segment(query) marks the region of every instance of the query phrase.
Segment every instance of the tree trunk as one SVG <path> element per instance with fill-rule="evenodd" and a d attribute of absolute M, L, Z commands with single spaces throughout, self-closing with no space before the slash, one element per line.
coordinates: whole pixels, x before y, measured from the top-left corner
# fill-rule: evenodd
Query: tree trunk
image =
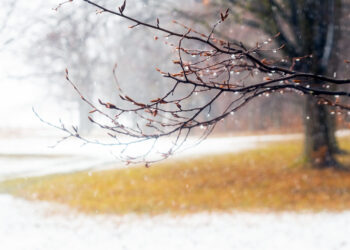
<path fill-rule="evenodd" d="M 335 46 L 335 30 L 336 20 L 340 15 L 340 4 L 335 0 L 329 0 L 323 1 L 313 0 L 304 3 L 307 7 L 301 20 L 302 25 L 301 30 L 302 34 L 303 52 L 304 55 L 312 55 L 311 64 L 307 65 L 303 64 L 304 70 L 323 75 L 328 73 L 328 65 Z M 336 140 L 335 131 L 336 125 L 335 116 L 331 114 L 329 106 L 320 105 L 314 96 L 307 96 L 305 102 L 305 112 L 304 116 L 305 126 L 305 157 L 309 166 L 311 165 L 314 168 L 327 168 L 331 167 L 335 168 L 340 167 L 334 155 L 340 151 Z M 323 82 L 314 82 L 313 87 L 319 87 Z"/>
<path fill-rule="evenodd" d="M 295 64 L 295 70 L 313 73 L 323 75 L 330 73 L 330 60 L 334 55 L 334 48 L 339 40 L 340 28 L 339 30 L 342 5 L 341 0 L 289 0 L 273 1 L 269 0 L 259 1 L 247 1 L 227 0 L 233 4 L 240 3 L 253 13 L 257 19 L 260 19 L 262 24 L 258 23 L 252 26 L 259 27 L 267 34 L 273 37 L 276 33 L 280 33 L 276 38 L 277 43 L 286 45 L 283 51 L 291 58 L 302 57 L 308 57 Z M 310 96 L 305 99 L 304 112 L 305 134 L 305 157 L 310 166 L 317 168 L 334 167 L 339 166 L 334 155 L 340 151 L 335 136 L 336 123 L 335 116 L 331 115 L 328 107 L 318 104 L 315 96 L 311 97 Z M 322 86 L 323 82 L 308 83 L 303 86 L 311 85 L 317 88 Z M 249 24 L 250 19 L 246 22 Z"/>
<path fill-rule="evenodd" d="M 335 132 L 331 124 L 333 118 L 330 114 L 327 106 L 323 105 L 319 105 L 316 99 L 311 96 L 307 96 L 305 103 L 305 156 L 308 163 L 314 168 L 322 168 L 335 167 L 335 168 L 339 166 L 335 158 L 335 151 L 337 148 L 334 132 Z"/>

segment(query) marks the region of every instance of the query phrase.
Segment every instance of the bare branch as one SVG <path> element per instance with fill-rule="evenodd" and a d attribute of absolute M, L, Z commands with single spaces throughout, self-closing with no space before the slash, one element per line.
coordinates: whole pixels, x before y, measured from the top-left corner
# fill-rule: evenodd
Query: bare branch
<path fill-rule="evenodd" d="M 276 55 L 270 58 L 260 58 L 259 54 L 273 53 L 284 48 L 283 44 L 275 49 L 268 48 L 263 44 L 257 43 L 254 48 L 247 49 L 243 43 L 232 42 L 213 37 L 215 27 L 227 18 L 229 10 L 220 14 L 220 19 L 213 27 L 208 36 L 175 21 L 173 22 L 186 30 L 182 33 L 162 27 L 157 18 L 156 25 L 150 24 L 124 14 L 126 2 L 119 8 L 119 13 L 104 7 L 90 0 L 82 0 L 94 6 L 107 13 L 126 19 L 135 23 L 132 27 L 141 26 L 160 32 L 178 39 L 177 45 L 168 42 L 168 46 L 177 49 L 177 60 L 172 61 L 178 68 L 178 72 L 167 72 L 157 69 L 161 75 L 169 80 L 171 87 L 166 93 L 146 103 L 140 102 L 125 94 L 119 84 L 114 66 L 113 73 L 119 95 L 123 102 L 129 104 L 127 108 L 108 102 L 99 100 L 97 104 L 87 100 L 71 79 L 66 70 L 66 78 L 82 100 L 90 106 L 95 117 L 89 117 L 90 121 L 108 134 L 115 142 L 102 145 L 114 145 L 124 147 L 123 152 L 127 151 L 130 145 L 151 140 L 151 145 L 145 152 L 135 156 L 126 155 L 121 157 L 128 163 L 144 162 L 147 166 L 156 161 L 167 158 L 179 150 L 192 134 L 200 133 L 199 142 L 206 138 L 220 121 L 228 117 L 254 99 L 272 94 L 289 93 L 312 96 L 318 100 L 320 105 L 327 105 L 339 109 L 350 110 L 349 106 L 346 102 L 350 94 L 346 86 L 350 83 L 350 79 L 337 79 L 325 76 L 295 71 L 293 66 L 307 59 L 310 55 L 300 58 L 292 58 L 290 67 L 281 67 L 276 61 Z M 75 137 L 87 143 L 98 143 L 79 136 L 78 128 L 68 129 L 62 125 L 58 126 L 49 124 L 68 133 L 67 138 Z M 167 149 L 160 152 L 156 145 L 163 138 L 169 138 L 174 141 Z M 133 125 L 127 125 L 122 122 L 122 117 L 131 117 L 135 121 Z M 204 103 L 200 104 L 194 101 L 198 95 L 206 96 Z M 229 102 L 225 107 L 219 105 L 224 95 Z M 97 119 L 100 115 L 108 120 L 101 122 Z M 214 107 L 219 111 L 212 113 Z M 273 38 L 278 39 L 279 33 Z M 334 86 L 340 86 L 336 91 Z"/>

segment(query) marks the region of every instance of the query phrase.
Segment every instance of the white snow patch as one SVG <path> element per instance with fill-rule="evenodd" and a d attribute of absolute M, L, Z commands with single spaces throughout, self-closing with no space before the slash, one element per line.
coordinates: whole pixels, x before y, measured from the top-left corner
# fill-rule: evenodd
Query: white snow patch
<path fill-rule="evenodd" d="M 108 250 L 158 250 L 184 250 L 188 249 L 209 250 L 217 249 L 224 250 L 230 250 L 234 249 L 247 250 L 345 250 L 350 248 L 350 212 L 334 213 L 321 212 L 316 214 L 308 213 L 288 213 L 274 214 L 256 213 L 258 214 L 236 212 L 223 214 L 217 213 L 209 214 L 205 213 L 181 217 L 176 217 L 165 215 L 153 217 L 132 215 L 126 216 L 108 216 L 104 215 L 88 216 L 70 211 L 66 207 L 53 205 L 46 202 L 30 202 L 5 195 L 0 195 L 0 248 L 8 250 L 21 250 L 26 249 L 49 250 L 95 250 L 99 249 Z"/>

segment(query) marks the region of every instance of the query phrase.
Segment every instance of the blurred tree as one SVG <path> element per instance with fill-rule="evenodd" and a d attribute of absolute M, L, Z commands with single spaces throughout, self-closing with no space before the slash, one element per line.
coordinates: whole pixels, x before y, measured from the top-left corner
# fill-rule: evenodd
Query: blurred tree
<path fill-rule="evenodd" d="M 33 49 L 28 50 L 28 56 L 31 62 L 35 62 L 36 69 L 43 78 L 50 79 L 49 92 L 58 99 L 73 102 L 77 105 L 73 110 L 77 110 L 79 115 L 79 132 L 87 134 L 92 130 L 92 125 L 87 118 L 90 108 L 86 103 L 76 98 L 76 95 L 66 88 L 66 84 L 62 75 L 66 67 L 74 69 L 71 73 L 81 91 L 90 99 L 107 97 L 115 101 L 116 97 L 114 92 L 116 87 L 113 80 L 112 70 L 115 63 L 118 62 L 118 70 L 125 72 L 118 80 L 126 90 L 134 90 L 140 81 L 146 80 L 155 95 L 162 91 L 162 85 L 157 73 L 149 69 L 149 65 L 163 62 L 171 63 L 164 59 L 169 57 L 169 53 L 164 47 L 152 48 L 153 39 L 142 39 L 148 33 L 145 31 L 137 33 L 132 32 L 127 26 L 117 25 L 121 20 L 100 18 L 100 13 L 94 11 L 90 6 L 77 2 L 72 3 L 80 9 L 79 14 L 73 8 L 61 8 L 67 1 L 53 9 L 59 10 L 56 15 L 47 17 L 46 23 L 42 26 L 41 32 L 35 39 Z M 162 15 L 166 5 L 162 6 L 166 1 L 159 3 L 154 1 L 142 0 L 134 4 L 133 13 L 141 17 L 145 16 L 149 19 L 155 19 L 157 14 Z M 146 5 L 158 10 L 151 14 L 142 11 Z M 136 92 L 135 97 L 141 99 L 147 98 L 145 92 Z M 136 60 L 130 60 L 130 57 L 142 59 L 143 65 Z M 132 45 L 140 46 L 141 50 L 134 50 Z M 149 56 L 158 52 L 157 58 Z M 72 111 L 72 106 L 70 102 L 68 108 Z"/>
<path fill-rule="evenodd" d="M 72 109 L 71 102 L 69 106 L 70 111 L 77 110 L 79 115 L 79 128 L 82 133 L 88 133 L 92 127 L 86 116 L 89 110 L 88 105 L 81 101 L 76 99 L 72 93 L 65 90 L 65 83 L 62 79 L 62 73 L 67 66 L 75 68 L 74 75 L 80 87 L 89 98 L 93 97 L 93 94 L 96 89 L 96 80 L 101 74 L 109 72 L 106 69 L 106 62 L 109 66 L 108 69 L 111 70 L 111 61 L 113 61 L 113 53 L 99 55 L 99 49 L 94 47 L 99 41 L 98 36 L 106 33 L 106 22 L 101 19 L 96 18 L 96 14 L 91 12 L 87 6 L 80 6 L 82 11 L 76 15 L 71 9 L 54 16 L 46 16 L 46 22 L 42 25 L 40 34 L 33 39 L 34 46 L 26 52 L 29 59 L 35 67 L 38 75 L 46 79 L 50 79 L 50 83 L 47 87 L 48 93 L 60 100 L 71 101 L 73 100 L 77 108 Z M 105 49 L 111 49 L 106 46 L 106 40 L 98 44 Z M 98 64 L 100 72 L 94 71 Z"/>
<path fill-rule="evenodd" d="M 300 71 L 323 75 L 328 74 L 332 75 L 336 68 L 334 63 L 330 66 L 330 62 L 335 53 L 334 52 L 340 37 L 340 22 L 342 6 L 342 0 L 263 0 L 259 1 L 251 0 L 212 0 L 203 2 L 203 4 L 220 7 L 229 7 L 234 14 L 235 20 L 242 24 L 262 31 L 269 36 L 280 34 L 276 39 L 277 43 L 286 45 L 282 52 L 290 58 L 297 58 L 312 55 L 312 57 L 303 60 L 303 63 L 296 62 L 295 69 Z M 318 104 L 316 99 L 306 95 L 304 107 L 305 141 L 305 155 L 306 159 L 313 167 L 322 168 L 337 165 L 335 154 L 343 152 L 338 147 L 335 135 L 335 120 L 327 106 Z"/>

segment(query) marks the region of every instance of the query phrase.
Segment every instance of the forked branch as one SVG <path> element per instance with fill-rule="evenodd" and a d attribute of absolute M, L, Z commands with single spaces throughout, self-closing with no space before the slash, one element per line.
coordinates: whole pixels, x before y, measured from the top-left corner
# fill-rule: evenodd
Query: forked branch
<path fill-rule="evenodd" d="M 283 49 L 284 45 L 276 48 L 272 48 L 274 40 L 279 34 L 262 43 L 257 43 L 253 48 L 247 48 L 244 44 L 220 39 L 214 36 L 214 29 L 229 17 L 229 9 L 220 14 L 220 18 L 209 34 L 204 34 L 173 20 L 174 25 L 179 25 L 183 32 L 177 31 L 163 27 L 158 17 L 154 25 L 127 15 L 126 0 L 119 8 L 119 12 L 111 10 L 90 0 L 82 0 L 87 3 L 98 8 L 98 13 L 108 13 L 132 22 L 131 28 L 139 26 L 151 29 L 163 33 L 165 38 L 173 38 L 174 42 L 163 40 L 166 44 L 177 51 L 177 59 L 172 62 L 179 67 L 177 72 L 165 72 L 158 68 L 156 69 L 161 75 L 169 80 L 169 88 L 166 93 L 145 103 L 136 100 L 125 93 L 118 84 L 120 102 L 116 103 L 99 100 L 96 104 L 83 96 L 66 70 L 66 78 L 81 98 L 85 102 L 91 107 L 90 121 L 106 132 L 114 141 L 106 145 L 114 145 L 123 147 L 123 152 L 127 151 L 129 147 L 138 143 L 152 142 L 144 153 L 130 155 L 126 153 L 120 156 L 128 163 L 144 162 L 148 166 L 153 162 L 166 158 L 178 151 L 191 135 L 201 133 L 198 141 L 205 139 L 213 130 L 218 123 L 233 114 L 253 99 L 274 94 L 294 93 L 301 95 L 309 95 L 318 100 L 320 105 L 329 105 L 337 109 L 350 110 L 347 100 L 350 95 L 347 85 L 350 84 L 350 79 L 337 79 L 305 72 L 298 72 L 293 69 L 296 63 L 303 63 L 313 55 L 300 58 L 293 58 L 281 64 L 281 59 L 277 59 L 278 51 Z M 79 135 L 78 128 L 68 129 L 62 125 L 58 127 L 68 133 L 68 137 L 76 137 L 87 143 L 104 143 L 89 140 Z M 170 142 L 166 149 L 156 146 L 164 138 L 169 138 Z M 265 54 L 271 52 L 271 58 L 259 58 L 260 54 Z M 131 126 L 123 123 L 127 119 L 131 119 L 135 122 Z M 206 101 L 201 103 L 196 102 L 200 95 Z M 115 67 L 113 71 L 116 84 L 118 83 Z M 222 104 L 222 99 L 229 100 L 224 107 Z M 105 118 L 101 122 L 100 117 Z"/>

